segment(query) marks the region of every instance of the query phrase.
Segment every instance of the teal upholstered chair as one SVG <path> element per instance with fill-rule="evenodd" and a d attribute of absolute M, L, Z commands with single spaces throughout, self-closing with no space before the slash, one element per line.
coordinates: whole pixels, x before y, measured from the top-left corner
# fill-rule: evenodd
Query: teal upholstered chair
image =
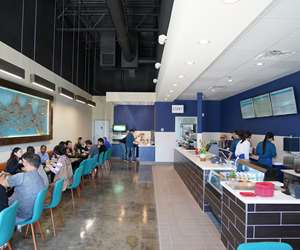
<path fill-rule="evenodd" d="M 47 194 L 48 188 L 48 187 L 43 190 L 39 192 L 36 198 L 33 209 L 33 215 L 31 219 L 26 220 L 18 222 L 17 220 L 16 225 L 23 226 L 27 225 L 28 226 L 26 231 L 28 232 L 29 226 L 31 227 L 31 231 L 34 245 L 34 250 L 37 250 L 37 244 L 35 236 L 35 231 L 34 226 L 35 222 L 39 228 L 42 240 L 44 240 L 44 238 L 39 221 L 40 218 L 42 214 L 44 207 L 44 202 Z"/>
<path fill-rule="evenodd" d="M 73 180 L 72 184 L 69 185 L 68 188 L 69 189 L 71 190 L 72 200 L 73 209 L 75 208 L 74 193 L 73 189 L 74 190 L 77 190 L 77 193 L 80 198 L 80 193 L 79 188 L 78 190 L 80 184 L 81 178 L 83 171 L 84 165 L 79 166 L 76 170 L 73 176 Z"/>
<path fill-rule="evenodd" d="M 82 176 L 87 176 L 91 179 L 90 180 L 94 179 L 92 178 L 92 174 L 97 165 L 97 157 L 99 156 L 94 156 L 94 157 L 87 159 L 82 162 L 83 167 L 83 171 Z M 94 188 L 95 186 L 95 182 L 93 182 L 94 184 Z"/>
<path fill-rule="evenodd" d="M 61 201 L 62 197 L 62 192 L 64 181 L 64 179 L 62 178 L 58 180 L 55 183 L 52 193 L 51 201 L 50 204 L 45 205 L 44 208 L 46 209 L 50 209 L 51 221 L 52 221 L 53 233 L 55 237 L 56 235 L 55 226 L 53 213 L 53 209 L 56 208 Z"/>
<path fill-rule="evenodd" d="M 293 249 L 290 245 L 286 243 L 270 242 L 256 242 L 254 243 L 244 243 L 238 246 L 237 250 L 293 250 Z"/>
<path fill-rule="evenodd" d="M 16 213 L 18 205 L 18 201 L 15 201 L 12 205 L 5 209 L 0 212 L 0 248 L 3 249 L 1 248 L 5 245 L 4 244 L 8 243 L 10 250 L 11 248 L 9 241 L 12 238 L 15 226 L 16 218 Z"/>

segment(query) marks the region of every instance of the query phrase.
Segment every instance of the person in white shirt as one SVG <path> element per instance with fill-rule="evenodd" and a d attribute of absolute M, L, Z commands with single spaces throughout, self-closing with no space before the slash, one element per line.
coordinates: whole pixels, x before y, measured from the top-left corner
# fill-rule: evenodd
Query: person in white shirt
<path fill-rule="evenodd" d="M 249 160 L 249 158 L 251 147 L 250 141 L 251 137 L 251 133 L 248 131 L 244 131 L 246 132 L 242 132 L 240 136 L 241 140 L 238 143 L 236 147 L 235 153 L 236 159 L 236 163 L 238 163 L 238 160 L 241 159 Z M 241 164 L 237 164 L 237 171 L 245 171 L 245 170 Z"/>

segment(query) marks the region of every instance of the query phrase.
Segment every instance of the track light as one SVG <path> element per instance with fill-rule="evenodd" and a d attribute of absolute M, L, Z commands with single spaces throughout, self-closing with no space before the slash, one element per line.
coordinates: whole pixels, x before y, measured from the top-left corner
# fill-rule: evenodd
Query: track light
<path fill-rule="evenodd" d="M 159 35 L 158 39 L 158 43 L 161 45 L 164 45 L 165 44 L 167 40 L 167 36 L 163 34 Z"/>
<path fill-rule="evenodd" d="M 157 62 L 155 64 L 155 69 L 160 69 L 161 65 L 161 63 Z"/>

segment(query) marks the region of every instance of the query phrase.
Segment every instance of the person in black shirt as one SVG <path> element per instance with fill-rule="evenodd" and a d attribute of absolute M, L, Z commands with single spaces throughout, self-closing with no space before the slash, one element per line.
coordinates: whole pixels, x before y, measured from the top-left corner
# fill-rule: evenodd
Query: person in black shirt
<path fill-rule="evenodd" d="M 6 190 L 6 188 L 0 184 L 0 212 L 4 209 L 8 207 L 8 198 Z M 1 177 L 0 175 L 0 178 L 5 178 L 3 174 Z"/>
<path fill-rule="evenodd" d="M 19 162 L 23 154 L 22 149 L 19 147 L 15 147 L 12 151 L 10 157 L 7 162 L 6 165 L 5 172 L 7 172 L 11 174 L 12 175 L 16 174 L 21 171 L 22 164 L 20 163 Z"/>
<path fill-rule="evenodd" d="M 79 137 L 77 142 L 74 147 L 74 150 L 76 154 L 81 155 L 84 153 L 85 149 L 85 147 L 83 145 L 82 141 L 82 137 Z"/>

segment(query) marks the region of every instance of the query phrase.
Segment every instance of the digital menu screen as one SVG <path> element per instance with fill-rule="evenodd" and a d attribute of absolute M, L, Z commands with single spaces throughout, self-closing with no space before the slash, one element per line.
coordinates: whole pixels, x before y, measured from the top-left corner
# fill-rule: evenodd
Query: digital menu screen
<path fill-rule="evenodd" d="M 240 101 L 241 112 L 242 114 L 242 118 L 245 119 L 255 118 L 255 115 L 253 103 L 253 99 L 252 98 L 248 98 L 250 99 L 247 99 Z"/>
<path fill-rule="evenodd" d="M 270 99 L 270 95 L 269 94 L 265 94 L 263 95 L 257 96 L 253 98 L 254 108 L 256 118 L 257 117 L 265 117 L 272 116 L 272 108 Z"/>
<path fill-rule="evenodd" d="M 272 105 L 273 115 L 275 116 L 293 114 L 297 114 L 297 107 L 293 87 L 288 87 L 290 88 L 287 88 L 272 92 L 270 94 Z"/>

